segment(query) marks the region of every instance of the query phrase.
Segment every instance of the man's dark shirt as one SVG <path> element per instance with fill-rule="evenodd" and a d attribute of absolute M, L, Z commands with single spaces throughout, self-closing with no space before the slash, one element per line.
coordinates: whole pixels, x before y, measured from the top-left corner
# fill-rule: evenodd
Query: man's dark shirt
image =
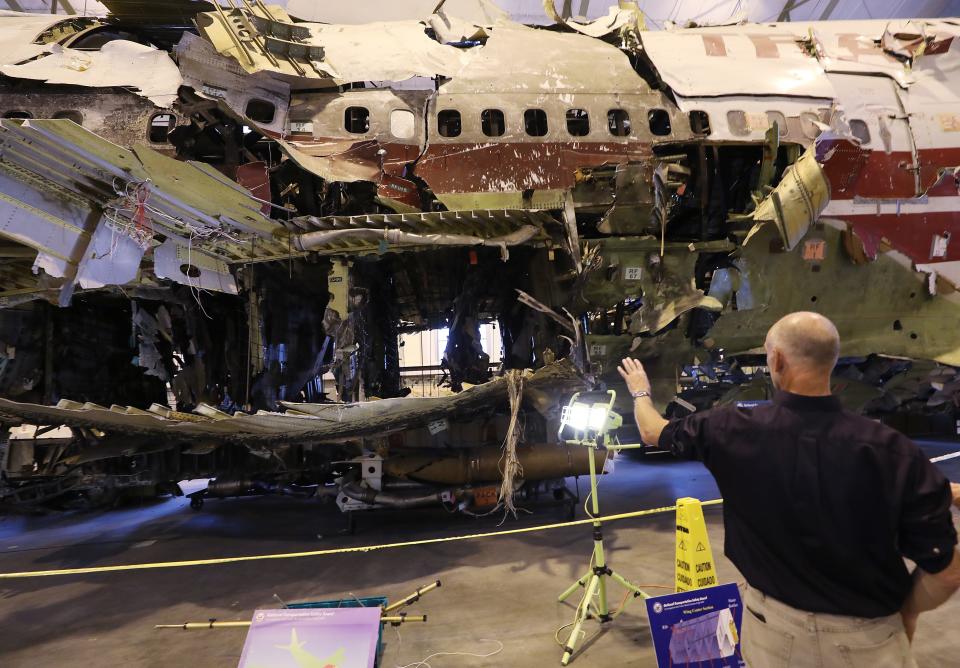
<path fill-rule="evenodd" d="M 716 479 L 724 500 L 725 552 L 751 586 L 787 604 L 806 611 L 873 618 L 898 613 L 912 586 L 902 555 L 932 574 L 949 565 L 957 539 L 950 510 L 951 496 L 948 481 L 908 438 L 881 424 L 841 409 L 836 397 L 814 397 L 778 392 L 772 402 L 748 409 L 727 405 L 672 421 L 664 428 L 658 445 L 683 457 L 701 459 Z"/>

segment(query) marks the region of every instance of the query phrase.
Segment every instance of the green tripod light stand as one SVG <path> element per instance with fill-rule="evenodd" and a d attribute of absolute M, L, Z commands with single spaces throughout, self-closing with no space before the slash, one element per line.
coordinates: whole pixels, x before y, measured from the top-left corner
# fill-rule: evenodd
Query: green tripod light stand
<path fill-rule="evenodd" d="M 611 579 L 633 593 L 634 597 L 648 597 L 640 588 L 607 566 L 604 550 L 599 508 L 596 457 L 598 451 L 616 451 L 641 448 L 643 444 L 621 445 L 608 433 L 622 426 L 622 417 L 612 410 L 616 397 L 616 392 L 607 390 L 608 401 L 592 404 L 580 401 L 580 393 L 575 394 L 563 409 L 559 434 L 563 439 L 563 431 L 570 429 L 573 433 L 574 439 L 565 439 L 566 443 L 590 448 L 589 462 L 591 515 L 594 519 L 593 526 L 593 551 L 590 568 L 584 576 L 575 582 L 558 597 L 562 603 L 581 587 L 586 588 L 580 604 L 577 608 L 572 630 L 565 644 L 561 665 L 567 666 L 580 640 L 583 624 L 587 619 L 595 618 L 603 624 L 612 620 L 616 613 L 611 613 L 608 600 L 607 580 Z"/>

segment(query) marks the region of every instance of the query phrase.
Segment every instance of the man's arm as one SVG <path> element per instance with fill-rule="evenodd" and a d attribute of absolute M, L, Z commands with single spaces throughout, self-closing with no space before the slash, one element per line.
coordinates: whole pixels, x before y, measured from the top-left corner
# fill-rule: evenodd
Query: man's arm
<path fill-rule="evenodd" d="M 912 640 L 920 613 L 935 609 L 948 600 L 960 587 L 960 552 L 955 548 L 951 562 L 945 569 L 935 574 L 928 573 L 919 567 L 914 570 L 912 589 L 903 607 L 901 612 L 908 637 Z"/>
<path fill-rule="evenodd" d="M 898 539 L 901 553 L 916 563 L 912 588 L 901 610 L 908 637 L 912 637 L 920 614 L 938 607 L 952 596 L 960 586 L 960 554 L 957 549 L 957 536 L 950 507 L 956 500 L 955 491 L 939 470 L 916 446 L 905 479 L 906 483 Z"/>
<path fill-rule="evenodd" d="M 654 406 L 651 395 L 651 384 L 641 363 L 631 358 L 624 358 L 617 370 L 624 379 L 631 394 L 646 392 L 647 396 L 634 399 L 634 414 L 643 442 L 649 445 L 657 445 L 664 427 L 669 423 L 663 418 Z"/>

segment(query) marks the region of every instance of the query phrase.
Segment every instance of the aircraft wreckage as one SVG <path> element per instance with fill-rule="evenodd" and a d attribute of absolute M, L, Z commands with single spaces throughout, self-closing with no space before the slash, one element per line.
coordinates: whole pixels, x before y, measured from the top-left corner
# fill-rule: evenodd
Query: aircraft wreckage
<path fill-rule="evenodd" d="M 920 404 L 931 411 L 955 405 L 960 361 L 960 238 L 960 23 L 952 20 L 840 21 L 645 30 L 641 14 L 628 2 L 594 23 L 516 24 L 488 3 L 470 21 L 438 12 L 422 20 L 333 25 L 306 21 L 262 2 L 156 3 L 149 17 L 117 0 L 106 19 L 0 13 L 0 397 L 0 422 L 11 428 L 0 495 L 10 502 L 38 503 L 78 493 L 92 497 L 124 489 L 167 490 L 184 477 L 215 477 L 208 494 L 332 492 L 343 509 L 440 504 L 470 508 L 518 494 L 561 489 L 554 481 L 586 471 L 586 455 L 556 444 L 557 407 L 572 390 L 615 382 L 615 363 L 628 353 L 645 360 L 662 397 L 681 391 L 667 411 L 689 410 L 764 384 L 750 374 L 769 324 L 793 309 L 816 309 L 836 321 L 845 346 L 836 379 L 850 405 L 869 412 Z M 443 364 L 453 395 L 440 398 L 404 397 L 397 334 L 449 327 Z M 477 331 L 486 322 L 498 322 L 504 348 L 501 369 L 493 372 Z M 329 397 L 317 380 L 328 371 L 336 380 Z M 523 471 L 502 481 L 509 456 Z"/>

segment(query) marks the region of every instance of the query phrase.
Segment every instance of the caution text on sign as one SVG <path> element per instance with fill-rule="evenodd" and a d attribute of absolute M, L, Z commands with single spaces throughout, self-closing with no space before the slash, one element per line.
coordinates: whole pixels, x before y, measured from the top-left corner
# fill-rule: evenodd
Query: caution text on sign
<path fill-rule="evenodd" d="M 692 498 L 683 498 L 677 500 L 676 521 L 676 570 L 675 585 L 677 593 L 717 585 L 716 571 L 700 501 Z"/>

